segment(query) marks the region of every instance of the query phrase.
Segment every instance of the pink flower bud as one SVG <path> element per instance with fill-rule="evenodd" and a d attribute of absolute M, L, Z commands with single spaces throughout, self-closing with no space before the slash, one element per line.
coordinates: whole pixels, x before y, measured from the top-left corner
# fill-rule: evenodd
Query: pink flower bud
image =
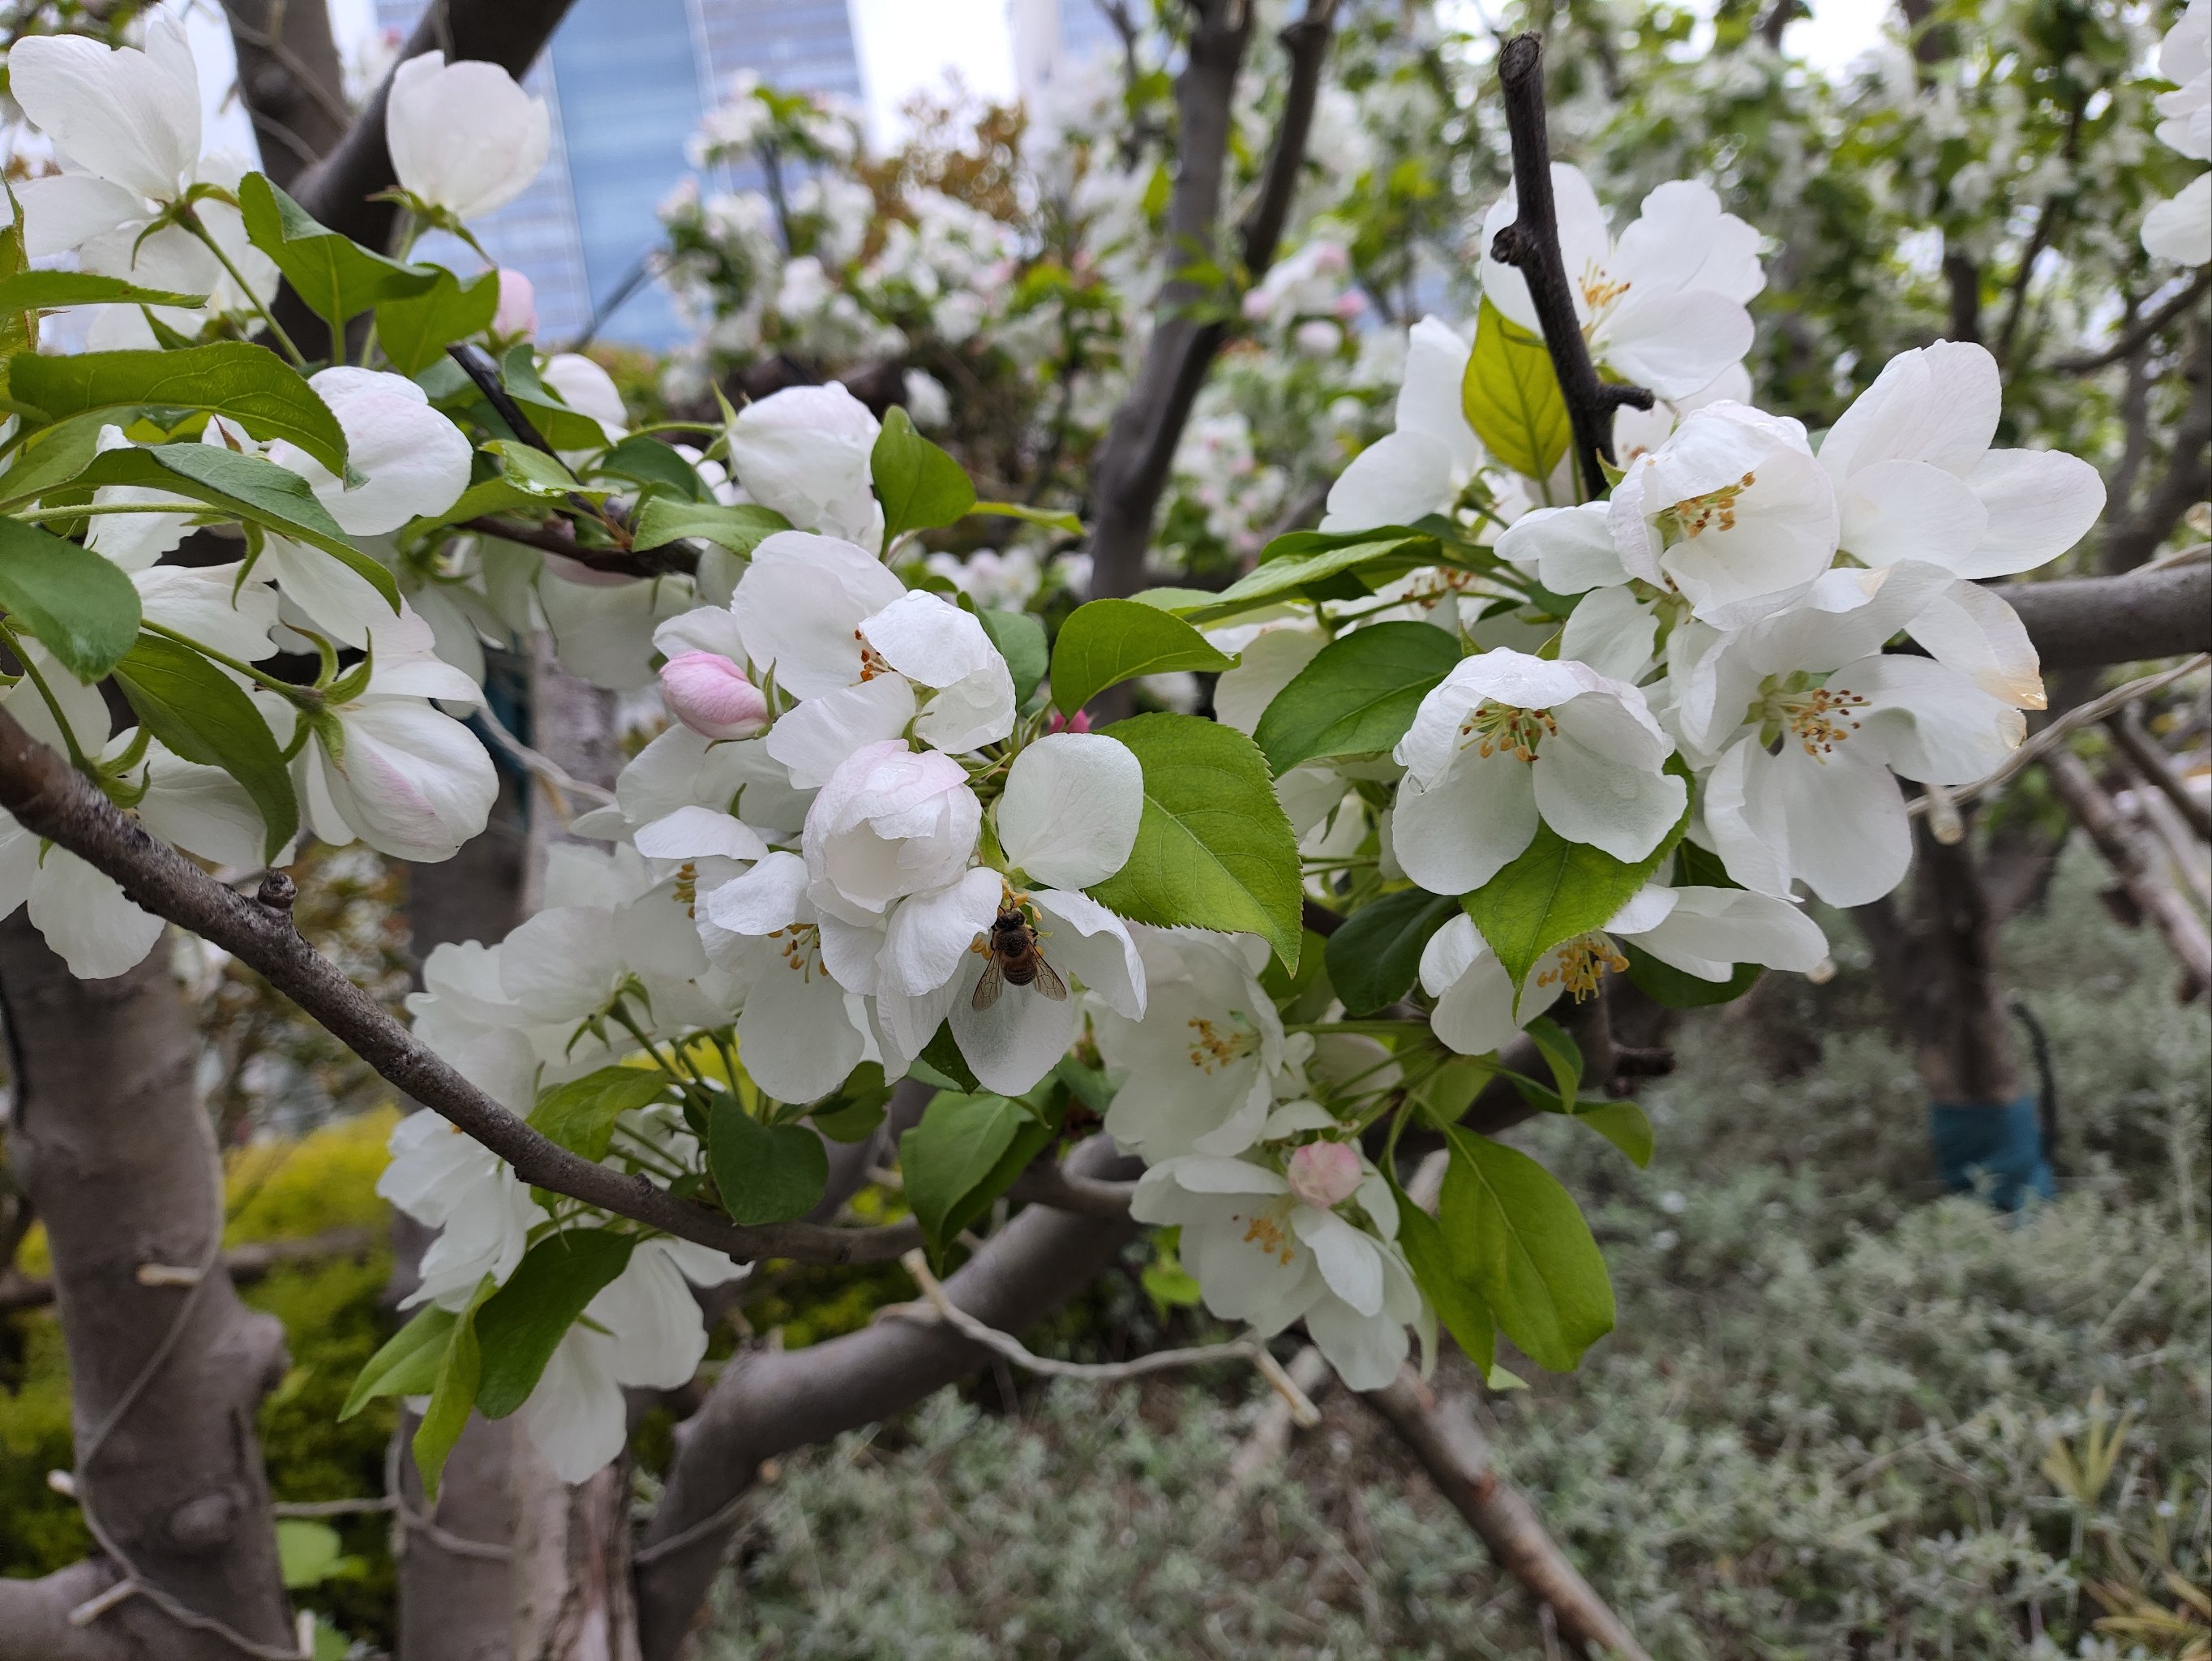
<path fill-rule="evenodd" d="M 747 680 L 738 666 L 723 655 L 695 649 L 673 656 L 659 671 L 664 698 L 672 714 L 690 730 L 713 739 L 732 739 L 751 737 L 769 725 L 769 711 L 763 693 Z"/>
<path fill-rule="evenodd" d="M 533 285 L 525 273 L 502 267 L 498 273 L 499 300 L 491 326 L 491 333 L 500 338 L 534 337 L 538 326 Z"/>
<path fill-rule="evenodd" d="M 1310 1205 L 1328 1210 L 1356 1191 L 1363 1177 L 1360 1159 L 1351 1145 L 1323 1141 L 1302 1146 L 1291 1155 L 1285 1177 L 1292 1193 Z"/>
<path fill-rule="evenodd" d="M 1079 709 L 1072 718 L 1056 713 L 1048 719 L 1048 731 L 1051 733 L 1066 732 L 1078 733 L 1088 733 L 1091 729 L 1087 710 Z"/>

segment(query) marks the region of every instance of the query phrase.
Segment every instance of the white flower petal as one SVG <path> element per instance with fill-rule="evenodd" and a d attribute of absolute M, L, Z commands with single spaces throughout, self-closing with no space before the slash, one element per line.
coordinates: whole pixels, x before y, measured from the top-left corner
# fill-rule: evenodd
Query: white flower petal
<path fill-rule="evenodd" d="M 1044 736 L 1022 750 L 1012 763 L 995 815 L 1000 845 L 1012 864 L 1034 879 L 1057 888 L 1081 890 L 1103 881 L 1123 867 L 1134 844 L 1144 808 L 1143 770 L 1134 753 L 1118 740 L 1103 734 L 1063 733 Z"/>

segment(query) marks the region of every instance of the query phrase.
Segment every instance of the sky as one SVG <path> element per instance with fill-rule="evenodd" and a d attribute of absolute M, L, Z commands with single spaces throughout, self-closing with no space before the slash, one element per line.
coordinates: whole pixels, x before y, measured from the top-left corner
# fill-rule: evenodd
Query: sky
<path fill-rule="evenodd" d="M 872 135 L 878 143 L 895 143 L 903 126 L 896 112 L 915 92 L 942 90 L 949 73 L 957 73 L 974 94 L 1010 99 L 1016 84 L 1006 0 L 848 0 L 866 85 Z M 1811 15 L 1790 25 L 1785 43 L 1821 70 L 1840 70 L 1876 42 L 1890 0 L 1812 0 Z M 234 72 L 229 40 L 216 0 L 191 0 L 186 19 L 202 70 L 209 143 L 251 151 L 251 128 L 234 99 L 225 100 Z M 342 52 L 374 31 L 374 0 L 328 0 Z M 1474 27 L 1495 10 L 1481 0 L 1456 0 Z"/>

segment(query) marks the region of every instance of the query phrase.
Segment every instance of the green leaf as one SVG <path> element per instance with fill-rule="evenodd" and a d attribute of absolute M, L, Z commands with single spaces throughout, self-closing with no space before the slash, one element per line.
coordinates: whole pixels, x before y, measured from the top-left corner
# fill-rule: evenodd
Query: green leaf
<path fill-rule="evenodd" d="M 1523 1030 L 1545 1059 L 1553 1076 L 1559 1098 L 1559 1111 L 1576 1111 L 1577 1092 L 1583 1073 L 1583 1057 L 1578 1045 L 1571 1035 L 1548 1015 L 1539 1015 L 1527 1023 Z"/>
<path fill-rule="evenodd" d="M 1413 887 L 1383 896 L 1357 911 L 1328 939 L 1324 956 L 1332 984 L 1351 1017 L 1364 1017 L 1387 1007 L 1408 994 L 1417 979 L 1420 956 L 1429 940 L 1456 910 L 1456 900 Z"/>
<path fill-rule="evenodd" d="M 580 1078 L 556 1086 L 541 1094 L 528 1117 L 528 1123 L 552 1141 L 595 1163 L 604 1159 L 610 1147 L 616 1120 L 623 1113 L 636 1110 L 664 1098 L 669 1083 L 660 1070 L 617 1066 L 605 1067 Z"/>
<path fill-rule="evenodd" d="M 185 761 L 222 768 L 245 789 L 264 822 L 264 858 L 273 861 L 298 830 L 298 809 L 289 768 L 266 721 L 245 691 L 204 655 L 167 636 L 144 634 L 114 667 L 115 679 L 148 732 Z"/>
<path fill-rule="evenodd" d="M 400 597 L 392 569 L 355 547 L 301 477 L 263 458 L 238 453 L 219 445 L 175 443 L 153 447 L 114 449 L 98 455 L 69 483 L 73 486 L 131 485 L 161 490 L 204 502 L 217 512 L 317 548 L 339 560 L 370 584 L 397 612 Z"/>
<path fill-rule="evenodd" d="M 1729 978 L 1723 982 L 1710 981 L 1660 961 L 1630 941 L 1617 941 L 1627 960 L 1629 979 L 1641 991 L 1665 1007 L 1680 1009 L 1705 1007 L 1731 1001 L 1747 993 L 1765 972 L 1762 965 L 1752 963 L 1736 964 Z"/>
<path fill-rule="evenodd" d="M 1550 356 L 1541 338 L 1511 325 L 1486 298 L 1480 305 L 1474 343 L 1462 383 L 1462 406 L 1470 426 L 1493 457 L 1514 472 L 1540 481 L 1548 478 L 1571 440 L 1569 417 Z"/>
<path fill-rule="evenodd" d="M 1047 672 L 1048 659 L 1046 635 L 1042 620 L 1029 612 L 986 609 L 976 613 L 988 636 L 1006 661 L 1012 678 L 1017 706 L 1024 705 Z"/>
<path fill-rule="evenodd" d="M 441 272 L 397 262 L 319 224 L 287 193 L 257 172 L 243 179 L 236 192 L 249 240 L 275 263 L 304 303 L 331 328 L 334 350 L 342 344 L 346 319 L 384 302 L 426 293 L 435 285 Z M 496 275 L 491 275 L 495 307 Z"/>
<path fill-rule="evenodd" d="M 1087 891 L 1123 916 L 1160 926 L 1193 926 L 1229 932 L 1252 932 L 1267 940 L 1287 968 L 1294 970 L 1300 957 L 1302 893 L 1297 840 L 1274 794 L 1265 761 L 1251 740 L 1233 729 L 1199 717 L 1152 713 L 1119 721 L 1103 730 L 1135 752 L 1143 768 L 1145 798 L 1136 843 L 1123 870 Z"/>
<path fill-rule="evenodd" d="M 496 1419 L 512 1414 L 529 1397 L 560 1341 L 592 1299 L 627 1267 L 637 1237 L 607 1230 L 572 1228 L 549 1235 L 532 1246 L 509 1280 L 485 1301 L 472 1323 L 482 1360 L 474 1405 L 486 1418 Z"/>
<path fill-rule="evenodd" d="M 287 1591 L 304 1590 L 319 1585 L 339 1573 L 345 1561 L 340 1535 L 327 1524 L 312 1519 L 286 1518 L 276 1520 L 276 1530 L 282 1584 Z"/>
<path fill-rule="evenodd" d="M 452 271 L 437 268 L 433 283 L 419 291 L 385 298 L 374 304 L 377 344 L 398 374 L 414 375 L 441 358 L 449 344 L 483 332 L 490 325 L 499 306 L 498 271 L 489 270 L 465 283 Z"/>
<path fill-rule="evenodd" d="M 1613 1328 L 1614 1300 L 1601 1254 L 1572 1197 L 1542 1165 L 1514 1148 L 1454 1127 L 1447 1131 L 1450 1154 L 1437 1215 L 1455 1260 L 1468 1268 L 1476 1289 L 1505 1334 L 1539 1365 L 1555 1372 L 1572 1371 L 1589 1346 Z"/>
<path fill-rule="evenodd" d="M 909 1075 L 941 1088 L 968 1093 L 977 1093 L 981 1088 L 952 1035 L 948 1021 L 942 1022 L 909 1071 Z"/>
<path fill-rule="evenodd" d="M 1608 1101 L 1586 1102 L 1576 1109 L 1573 1116 L 1589 1125 L 1620 1149 L 1639 1169 L 1648 1168 L 1656 1149 L 1656 1136 L 1649 1118 L 1635 1101 Z"/>
<path fill-rule="evenodd" d="M 97 682 L 112 672 L 137 639 L 140 615 L 139 596 L 129 576 L 100 555 L 18 520 L 0 519 L 0 605 L 16 625 L 37 638 L 82 681 Z"/>
<path fill-rule="evenodd" d="M 739 554 L 748 553 L 770 533 L 789 528 L 788 521 L 773 510 L 753 505 L 726 507 L 717 503 L 681 501 L 657 495 L 645 501 L 633 527 L 633 548 L 642 551 L 688 538 L 702 538 Z"/>
<path fill-rule="evenodd" d="M 1567 842 L 1542 823 L 1528 849 L 1461 902 L 1519 989 L 1540 957 L 1561 943 L 1600 928 L 1645 884 L 1669 855 L 1686 828 L 1689 809 L 1686 806 L 1683 817 L 1645 860 L 1626 863 L 1589 844 Z"/>
<path fill-rule="evenodd" d="M 0 312 L 33 311 L 97 303 L 125 303 L 185 308 L 204 307 L 205 296 L 144 288 L 116 277 L 77 271 L 39 270 L 21 271 L 0 279 Z"/>
<path fill-rule="evenodd" d="M 708 1165 L 726 1211 L 735 1222 L 749 1226 L 800 1219 L 823 1200 L 828 1177 L 827 1154 L 821 1136 L 798 1123 L 766 1127 L 750 1116 L 734 1097 L 716 1098 L 711 1113 Z"/>
<path fill-rule="evenodd" d="M 1433 563 L 1435 539 L 1419 533 L 1362 532 L 1355 541 L 1308 533 L 1328 545 L 1313 551 L 1267 560 L 1206 604 L 1180 611 L 1192 624 L 1208 624 L 1326 586 L 1328 581 L 1356 572 L 1369 588 L 1425 563 Z M 1334 597 L 1327 593 L 1307 597 Z"/>
<path fill-rule="evenodd" d="M 21 357 L 11 365 L 9 397 L 47 422 L 96 411 L 204 411 L 232 419 L 257 439 L 290 441 L 339 478 L 346 472 L 346 441 L 336 417 L 302 378 L 269 350 L 243 342 L 220 342 L 173 350 L 113 351 Z M 128 416 L 112 412 L 108 419 L 126 425 Z"/>
<path fill-rule="evenodd" d="M 823 1108 L 816 1108 L 808 1116 L 823 1135 L 842 1144 L 857 1143 L 872 1135 L 886 1116 L 887 1092 Z"/>
<path fill-rule="evenodd" d="M 364 1364 L 337 1417 L 342 1421 L 356 1415 L 371 1400 L 387 1396 L 425 1394 L 432 1390 L 457 1316 L 448 1310 L 428 1305 L 420 1310 Z"/>
<path fill-rule="evenodd" d="M 1057 1116 L 1041 1121 L 1027 1104 L 1002 1096 L 941 1092 L 932 1099 L 920 1123 L 900 1138 L 900 1170 L 907 1201 L 921 1224 L 932 1253 L 939 1257 L 962 1231 L 982 1214 L 1028 1163 L 1058 1135 Z"/>
<path fill-rule="evenodd" d="M 975 508 L 976 499 L 971 480 L 952 456 L 919 434 L 904 409 L 894 406 L 886 415 L 871 455 L 872 478 L 884 514 L 884 547 L 888 548 L 903 532 L 951 525 Z"/>
<path fill-rule="evenodd" d="M 475 1317 L 496 1288 L 488 1275 L 479 1284 L 468 1306 L 451 1325 L 434 1377 L 430 1396 L 412 1439 L 412 1453 L 428 1498 L 434 1504 L 443 1464 L 465 1427 L 477 1397 L 481 1372 L 481 1350 L 474 1324 Z"/>
<path fill-rule="evenodd" d="M 992 501 L 975 501 L 968 511 L 971 514 L 1012 518 L 1075 535 L 1082 535 L 1084 527 L 1079 516 L 1073 512 L 1040 508 L 1024 504 Z"/>
<path fill-rule="evenodd" d="M 627 437 L 596 460 L 592 468 L 592 476 L 610 475 L 647 486 L 654 486 L 687 503 L 712 503 L 714 498 L 693 466 L 672 445 L 645 433 Z"/>
<path fill-rule="evenodd" d="M 1061 624 L 1050 661 L 1054 706 L 1072 715 L 1106 688 L 1139 676 L 1182 670 L 1218 672 L 1233 666 L 1236 660 L 1211 645 L 1188 624 L 1164 611 L 1131 599 L 1105 599 L 1082 605 Z"/>
<path fill-rule="evenodd" d="M 539 376 L 535 360 L 535 347 L 527 340 L 511 347 L 499 363 L 501 380 L 511 397 L 537 426 L 541 435 L 561 452 L 597 451 L 606 446 L 606 435 L 596 419 L 570 408 Z M 441 363 L 459 374 L 477 401 L 483 417 L 482 423 L 497 431 L 504 426 L 465 374 L 448 358 Z"/>
<path fill-rule="evenodd" d="M 1407 731 L 1422 701 L 1462 659 L 1456 636 L 1425 623 L 1393 620 L 1347 632 L 1328 644 L 1277 694 L 1262 715 L 1253 735 L 1276 775 L 1311 758 L 1389 751 Z"/>
<path fill-rule="evenodd" d="M 1395 1171 L 1387 1171 L 1399 1209 L 1397 1241 L 1417 1283 L 1461 1349 L 1486 1373 L 1495 1360 L 1496 1320 L 1476 1287 L 1472 1259 L 1454 1249 L 1454 1241 L 1439 1221 L 1415 1204 L 1397 1181 Z"/>

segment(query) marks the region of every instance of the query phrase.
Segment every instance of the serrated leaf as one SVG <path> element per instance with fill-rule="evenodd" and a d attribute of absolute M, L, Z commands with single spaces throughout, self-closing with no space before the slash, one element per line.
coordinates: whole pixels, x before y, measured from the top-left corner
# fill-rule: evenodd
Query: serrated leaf
<path fill-rule="evenodd" d="M 237 453 L 223 447 L 196 443 L 175 443 L 152 447 L 112 449 L 95 457 L 69 482 L 73 488 L 127 485 L 160 490 L 203 502 L 216 512 L 316 548 L 338 560 L 374 587 L 396 613 L 400 601 L 396 579 L 390 569 L 355 546 L 301 477 L 261 457 Z"/>
<path fill-rule="evenodd" d="M 292 441 L 339 478 L 346 473 L 346 441 L 335 417 L 302 378 L 269 350 L 243 342 L 217 342 L 173 350 L 112 351 L 20 357 L 10 367 L 9 396 L 46 420 L 56 422 L 94 411 L 201 411 L 222 415 L 259 440 Z M 111 412 L 108 420 L 127 425 L 128 416 Z"/>
<path fill-rule="evenodd" d="M 1253 735 L 1277 776 L 1307 759 L 1389 751 L 1409 728 L 1422 700 L 1462 659 L 1456 636 L 1424 622 L 1390 621 L 1353 630 L 1329 642 L 1279 691 L 1263 713 Z"/>
<path fill-rule="evenodd" d="M 418 291 L 381 298 L 374 304 L 377 343 L 396 373 L 412 376 L 439 360 L 450 344 L 481 333 L 490 326 L 500 301 L 498 271 L 488 271 L 465 282 L 449 271 L 437 268 L 433 283 Z"/>
<path fill-rule="evenodd" d="M 1314 594 L 1334 580 L 1358 573 L 1363 587 L 1370 588 L 1424 563 L 1434 563 L 1435 539 L 1418 532 L 1359 532 L 1354 540 L 1305 532 L 1325 545 L 1310 551 L 1267 560 L 1206 605 L 1176 609 L 1188 623 L 1208 625 L 1291 596 L 1330 597 L 1327 593 Z"/>
<path fill-rule="evenodd" d="M 1213 647 L 1190 624 L 1167 612 L 1128 599 L 1104 599 L 1079 605 L 1061 626 L 1051 657 L 1052 694 L 1055 706 L 1071 715 L 1109 687 L 1140 676 L 1178 671 L 1224 671 L 1237 660 Z"/>
<path fill-rule="evenodd" d="M 1417 980 L 1420 956 L 1428 941 L 1458 907 L 1456 899 L 1413 888 L 1385 895 L 1355 912 L 1328 940 L 1324 953 L 1331 983 L 1350 1016 L 1363 1018 L 1389 1007 L 1407 995 Z"/>
<path fill-rule="evenodd" d="M 114 667 L 113 674 L 126 699 L 150 734 L 185 761 L 222 768 L 245 789 L 264 823 L 264 858 L 273 861 L 298 830 L 298 808 L 289 768 L 269 727 L 246 692 L 212 662 L 179 642 L 144 634 Z"/>
<path fill-rule="evenodd" d="M 248 240 L 274 262 L 300 298 L 331 328 L 334 356 L 341 356 L 346 319 L 381 302 L 424 293 L 434 286 L 440 273 L 431 269 L 408 265 L 368 249 L 319 223 L 300 204 L 264 175 L 254 172 L 240 182 L 237 195 Z"/>
<path fill-rule="evenodd" d="M 1686 806 L 1682 818 L 1645 860 L 1626 863 L 1589 844 L 1568 842 L 1541 823 L 1528 848 L 1480 888 L 1462 897 L 1462 904 L 1518 989 L 1542 954 L 1580 934 L 1599 928 L 1646 883 L 1669 855 L 1686 828 L 1690 810 Z"/>
<path fill-rule="evenodd" d="M 15 625 L 34 636 L 80 679 L 95 683 L 111 672 L 137 641 L 140 619 L 139 594 L 128 576 L 102 556 L 18 520 L 0 518 L 0 605 Z"/>
<path fill-rule="evenodd" d="M 1454 1261 L 1465 1265 L 1475 1287 L 1503 1331 L 1537 1364 L 1554 1372 L 1572 1371 L 1589 1346 L 1613 1328 L 1614 1300 L 1601 1254 L 1572 1197 L 1541 1165 L 1516 1149 L 1455 1127 L 1446 1132 L 1451 1153 L 1439 1203 L 1438 1222 L 1449 1241 Z"/>
<path fill-rule="evenodd" d="M 477 1399 L 481 1373 L 481 1354 L 473 1319 L 496 1287 L 488 1275 L 479 1284 L 471 1301 L 449 1328 L 433 1382 L 430 1396 L 412 1438 L 411 1451 L 428 1499 L 435 1503 L 443 1465 L 465 1427 Z"/>
<path fill-rule="evenodd" d="M 1047 673 L 1049 656 L 1042 619 L 1027 612 L 984 608 L 976 614 L 986 632 L 1007 664 L 1013 684 L 1017 707 L 1025 703 Z"/>
<path fill-rule="evenodd" d="M 531 1247 L 510 1278 L 486 1300 L 473 1319 L 481 1360 L 474 1405 L 487 1418 L 503 1418 L 520 1407 L 535 1387 L 558 1343 L 592 1299 L 627 1268 L 637 1237 L 607 1230 L 573 1228 L 550 1234 Z"/>
<path fill-rule="evenodd" d="M 1492 456 L 1514 472 L 1539 481 L 1547 478 L 1571 442 L 1571 425 L 1551 358 L 1541 338 L 1514 326 L 1486 297 L 1480 307 L 1475 340 L 1462 380 L 1462 406 L 1469 424 Z"/>
<path fill-rule="evenodd" d="M 1572 1116 L 1588 1124 L 1613 1145 L 1639 1169 L 1648 1168 L 1656 1149 L 1656 1136 L 1649 1118 L 1634 1101 L 1599 1101 L 1583 1104 L 1576 1109 Z"/>
<path fill-rule="evenodd" d="M 341 1422 L 356 1415 L 373 1399 L 388 1396 L 427 1394 L 434 1387 L 438 1369 L 456 1319 L 455 1312 L 433 1305 L 422 1308 L 364 1364 L 338 1414 Z"/>
<path fill-rule="evenodd" d="M 732 507 L 677 500 L 665 496 L 654 496 L 643 503 L 633 528 L 633 549 L 646 551 L 684 538 L 697 538 L 740 554 L 748 553 L 769 535 L 790 527 L 787 520 L 773 510 L 750 504 Z"/>
<path fill-rule="evenodd" d="M 1461 1260 L 1440 1222 L 1414 1204 L 1392 1173 L 1389 1173 L 1398 1203 L 1398 1244 L 1418 1285 L 1460 1348 L 1486 1373 L 1495 1360 L 1496 1319 L 1475 1286 L 1473 1264 Z"/>
<path fill-rule="evenodd" d="M 922 1226 L 933 1255 L 940 1257 L 960 1232 L 984 1213 L 1015 1177 L 1057 1134 L 1057 1115 L 1042 1120 L 1024 1103 L 994 1094 L 941 1092 L 930 1102 L 920 1123 L 900 1138 L 900 1170 L 906 1198 Z"/>
<path fill-rule="evenodd" d="M 636 434 L 624 439 L 595 460 L 591 469 L 592 476 L 610 475 L 643 485 L 659 487 L 662 492 L 684 502 L 711 503 L 715 500 L 693 466 L 673 446 L 647 434 Z"/>
<path fill-rule="evenodd" d="M 602 1068 L 580 1078 L 554 1086 L 541 1094 L 528 1117 L 528 1123 L 552 1141 L 595 1163 L 605 1158 L 617 1120 L 623 1113 L 639 1110 L 665 1098 L 669 1082 L 659 1070 L 616 1065 Z"/>
<path fill-rule="evenodd" d="M 1288 969 L 1298 964 L 1302 940 L 1300 868 L 1296 837 L 1273 793 L 1272 780 L 1258 748 L 1241 733 L 1212 721 L 1176 714 L 1150 714 L 1125 720 L 1103 729 L 1137 755 L 1144 771 L 1145 803 L 1134 848 L 1122 871 L 1087 891 L 1121 916 L 1161 926 L 1193 926 L 1229 932 L 1251 932 L 1267 940 Z"/>
<path fill-rule="evenodd" d="M 827 1154 L 822 1139 L 812 1130 L 796 1124 L 764 1126 L 750 1116 L 733 1097 L 717 1097 L 711 1111 L 708 1165 L 726 1209 L 735 1222 L 749 1226 L 800 1219 L 822 1201 L 828 1178 Z"/>
<path fill-rule="evenodd" d="M 147 288 L 116 277 L 79 271 L 35 270 L 21 271 L 0 279 L 0 313 L 44 310 L 88 304 L 124 303 L 192 309 L 205 305 L 205 296 Z"/>
<path fill-rule="evenodd" d="M 903 408 L 895 406 L 886 414 L 871 454 L 872 479 L 884 514 L 884 545 L 887 550 L 900 535 L 911 531 L 939 527 L 953 523 L 975 508 L 976 500 L 972 482 L 956 459 L 918 432 Z"/>

